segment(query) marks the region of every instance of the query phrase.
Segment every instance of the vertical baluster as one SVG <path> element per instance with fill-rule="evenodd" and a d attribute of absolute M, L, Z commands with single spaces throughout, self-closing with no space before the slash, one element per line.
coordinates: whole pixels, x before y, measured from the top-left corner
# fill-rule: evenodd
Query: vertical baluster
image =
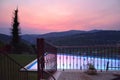
<path fill-rule="evenodd" d="M 6 78 L 7 74 L 7 58 L 5 56 L 4 67 L 4 72 L 5 70 L 4 76 L 6 79 L 7 80 L 7 76 Z"/>
<path fill-rule="evenodd" d="M 112 57 L 111 48 L 110 48 L 111 60 L 111 68 L 113 64 L 112 61 Z M 112 71 L 112 68 L 111 69 Z"/>
<path fill-rule="evenodd" d="M 113 65 L 113 55 L 111 47 L 110 47 L 111 59 L 111 67 L 113 67 L 114 63 Z M 112 70 L 112 68 L 110 69 Z"/>
<path fill-rule="evenodd" d="M 63 48 L 63 53 L 62 60 L 63 58 L 62 65 L 64 71 L 64 50 Z"/>
<path fill-rule="evenodd" d="M 111 62 L 110 59 L 111 61 L 111 56 L 110 52 L 109 47 L 107 47 L 108 49 L 108 53 L 107 51 L 108 55 L 108 59 L 109 63 L 108 68 L 109 71 L 111 69 L 109 68 L 111 65 L 110 66 Z"/>
<path fill-rule="evenodd" d="M 85 69 L 87 69 L 87 65 L 88 57 L 89 47 L 86 47 L 86 53 L 85 57 L 86 57 L 85 65 Z"/>
<path fill-rule="evenodd" d="M 76 64 L 75 65 L 75 69 L 78 69 L 78 55 L 77 48 L 75 48 L 75 60 Z"/>
<path fill-rule="evenodd" d="M 114 49 L 115 47 L 115 67 L 119 67 L 117 65 L 117 49 L 115 45 Z M 116 69 L 117 71 L 117 68 Z"/>
<path fill-rule="evenodd" d="M 60 70 L 62 66 L 61 60 L 63 59 L 61 59 L 62 53 L 62 51 L 61 53 L 62 49 L 60 49 Z"/>
<path fill-rule="evenodd" d="M 97 69 L 99 69 L 99 58 L 98 60 L 99 56 L 99 47 L 98 46 L 97 51 L 96 55 L 97 53 L 96 57 L 97 59 L 96 58 L 97 62 Z"/>
<path fill-rule="evenodd" d="M 69 49 L 66 49 L 66 69 L 69 69 L 69 61 L 68 57 L 70 53 L 69 54 Z"/>
<path fill-rule="evenodd" d="M 100 56 L 101 54 L 100 61 L 100 68 L 102 72 L 102 54 L 103 52 L 101 46 L 100 48 Z"/>
<path fill-rule="evenodd" d="M 81 63 L 82 57 L 82 48 L 80 48 L 80 70 L 82 70 L 82 61 Z"/>
<path fill-rule="evenodd" d="M 66 69 L 66 54 L 69 54 L 67 53 L 66 53 L 66 49 L 64 49 L 65 53 L 64 51 L 64 69 Z"/>
<path fill-rule="evenodd" d="M 109 62 L 108 67 L 107 71 L 108 69 L 109 71 L 109 67 L 110 61 L 109 60 L 110 54 L 109 45 L 107 48 L 108 52 L 107 50 L 107 60 L 108 58 L 107 62 Z"/>
<path fill-rule="evenodd" d="M 110 55 L 108 55 L 109 67 L 111 67 L 111 55 L 109 47 L 108 48 L 108 54 Z M 111 68 L 108 68 L 109 71 Z"/>
<path fill-rule="evenodd" d="M 70 68 L 68 67 L 69 63 L 68 59 L 69 53 L 67 48 L 66 53 L 67 53 L 66 58 L 66 69 Z"/>
<path fill-rule="evenodd" d="M 73 69 L 73 51 L 71 47 L 71 69 Z"/>
<path fill-rule="evenodd" d="M 81 48 L 80 46 L 79 53 L 79 63 L 80 65 L 79 66 L 81 71 Z"/>
<path fill-rule="evenodd" d="M 60 70 L 61 68 L 61 49 L 59 49 L 59 54 L 60 66 Z"/>
<path fill-rule="evenodd" d="M 99 46 L 96 50 L 96 58 L 97 62 L 96 65 L 98 70 L 98 63 L 99 65 L 98 61 L 98 57 L 99 53 L 98 55 L 98 50 Z"/>
<path fill-rule="evenodd" d="M 77 55 L 76 56 L 77 63 L 76 61 L 76 69 L 78 69 L 78 58 L 79 54 L 78 51 L 78 47 L 76 50 Z"/>
<path fill-rule="evenodd" d="M 56 63 L 60 65 L 57 67 L 61 68 L 61 51 L 60 53 L 61 49 L 59 47 L 58 51 L 59 49 L 59 55 L 58 53 L 59 59 L 58 57 L 59 61 L 58 59 L 59 63 Z"/>
<path fill-rule="evenodd" d="M 0 70 L 1 68 L 1 73 L 0 78 L 3 79 L 4 71 L 4 58 L 5 58 L 3 54 L 0 54 L 2 59 L 1 62 L 1 66 Z"/>
<path fill-rule="evenodd" d="M 113 47 L 115 54 L 115 67 L 117 67 L 116 60 L 117 62 L 117 48 L 115 47 Z M 117 68 L 116 69 L 117 71 Z"/>
<path fill-rule="evenodd" d="M 63 54 L 63 71 L 65 68 L 65 58 L 64 60 L 65 52 L 65 48 L 62 50 L 64 51 Z"/>
<path fill-rule="evenodd" d="M 104 70 L 104 47 L 103 49 L 104 45 L 103 44 L 102 51 L 102 70 Z"/>
<path fill-rule="evenodd" d="M 82 47 L 81 59 L 81 67 L 83 70 L 83 57 L 84 59 L 83 55 L 84 51 L 83 53 L 83 49 Z"/>
<path fill-rule="evenodd" d="M 8 63 L 7 61 L 8 65 L 7 63 L 7 72 L 8 76 L 7 74 L 8 80 L 10 80 L 10 73 L 11 75 L 10 70 L 10 63 L 11 61 L 7 59 Z"/>
<path fill-rule="evenodd" d="M 88 68 L 89 61 L 90 49 L 91 47 L 88 47 L 87 59 L 87 70 Z"/>
<path fill-rule="evenodd" d="M 115 54 L 114 52 L 113 54 L 113 50 L 111 46 L 112 52 L 111 50 L 112 54 L 113 62 L 113 67 L 115 67 L 115 56 L 114 58 Z M 115 70 L 115 68 L 112 68 L 112 70 Z"/>
<path fill-rule="evenodd" d="M 71 50 L 69 48 L 69 54 L 70 52 L 69 59 L 69 66 L 71 70 Z"/>
<path fill-rule="evenodd" d="M 75 51 L 74 53 L 74 48 L 72 49 L 73 57 L 73 68 L 74 70 L 74 65 L 75 65 L 74 61 Z"/>
<path fill-rule="evenodd" d="M 105 50 L 104 46 L 105 48 L 105 44 L 102 48 L 103 48 L 103 70 L 105 70 L 105 63 L 104 65 L 105 59 Z"/>
<path fill-rule="evenodd" d="M 80 68 L 80 48 L 78 48 L 78 62 L 79 60 L 78 64 L 79 70 Z"/>

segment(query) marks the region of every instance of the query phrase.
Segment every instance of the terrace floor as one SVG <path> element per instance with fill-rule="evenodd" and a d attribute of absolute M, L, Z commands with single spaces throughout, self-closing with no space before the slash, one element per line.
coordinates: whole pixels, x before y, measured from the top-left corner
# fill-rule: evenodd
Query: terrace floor
<path fill-rule="evenodd" d="M 97 75 L 89 75 L 83 72 L 84 71 L 72 70 L 59 71 L 61 70 L 57 71 L 54 75 L 56 79 L 57 80 L 111 80 L 117 77 L 112 74 L 115 73 L 120 73 L 120 71 L 112 71 L 104 72 L 106 71 L 101 72 L 99 71 Z"/>

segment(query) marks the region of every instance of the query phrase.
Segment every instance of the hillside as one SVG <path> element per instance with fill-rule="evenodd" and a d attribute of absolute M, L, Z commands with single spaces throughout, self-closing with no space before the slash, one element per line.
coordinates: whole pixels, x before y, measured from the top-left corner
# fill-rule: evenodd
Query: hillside
<path fill-rule="evenodd" d="M 57 38 L 67 36 L 81 33 L 85 33 L 87 31 L 74 30 L 69 30 L 71 31 L 58 32 L 54 32 L 43 34 L 30 34 L 22 35 L 22 39 L 23 39 L 30 42 L 30 43 L 35 44 L 36 42 L 36 38 L 50 38 L 54 37 Z"/>
<path fill-rule="evenodd" d="M 51 38 L 47 38 L 47 40 L 55 45 L 62 46 L 67 46 L 65 45 L 69 46 L 73 46 L 88 45 L 96 45 L 111 44 L 115 44 L 119 42 L 120 40 L 120 36 L 119 38 L 120 34 L 120 31 L 98 31 L 100 32 L 96 32 L 90 33 L 89 32 L 87 33 L 77 34 L 64 37 L 54 38 L 56 37 Z"/>
<path fill-rule="evenodd" d="M 5 43 L 5 44 L 10 42 L 11 38 L 10 36 L 4 34 L 0 34 L 0 41 L 4 43 Z"/>
<path fill-rule="evenodd" d="M 23 40 L 21 41 L 28 45 L 31 45 L 31 43 L 34 44 L 36 44 L 36 39 L 39 38 L 44 38 L 48 41 L 55 45 L 60 46 L 73 46 L 88 45 L 95 45 L 110 44 L 115 44 L 119 42 L 120 42 L 120 31 L 108 30 L 96 30 L 86 31 L 73 30 L 69 31 L 61 32 L 56 32 L 44 34 L 37 34 L 21 35 L 21 36 Z M 2 34 L 0 34 L 0 41 L 4 43 L 6 43 L 10 42 L 11 38 L 12 37 Z"/>
<path fill-rule="evenodd" d="M 21 39 L 21 42 L 19 44 L 19 50 L 27 53 L 27 52 L 32 53 L 34 53 L 34 50 L 30 42 L 25 40 Z M 11 36 L 9 36 L 4 34 L 0 34 L 0 47 L 4 46 L 6 44 L 10 44 L 11 40 Z"/>
<path fill-rule="evenodd" d="M 120 36 L 119 38 L 120 34 L 120 31 L 106 30 L 99 30 L 83 31 L 79 31 L 71 30 L 73 31 L 58 32 L 51 33 L 40 35 L 31 35 L 27 36 L 26 34 L 27 38 L 26 38 L 24 34 L 22 37 L 22 38 L 26 40 L 32 42 L 30 43 L 35 44 L 36 42 L 36 38 L 41 38 L 41 37 L 46 39 L 48 41 L 55 45 L 60 46 L 68 46 L 72 45 L 70 46 L 86 45 L 95 45 L 110 44 L 115 44 L 119 42 L 120 42 Z"/>

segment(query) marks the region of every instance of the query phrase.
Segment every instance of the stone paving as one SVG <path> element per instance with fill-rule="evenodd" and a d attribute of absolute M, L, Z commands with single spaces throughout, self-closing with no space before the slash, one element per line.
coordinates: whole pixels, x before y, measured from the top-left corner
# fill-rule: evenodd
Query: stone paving
<path fill-rule="evenodd" d="M 76 71 L 78 70 L 74 71 L 70 70 L 71 71 L 67 70 L 69 71 L 57 71 L 57 74 L 54 75 L 56 79 L 57 80 L 111 80 L 116 77 L 112 74 L 114 73 L 110 71 L 106 72 L 98 72 L 98 74 L 96 75 L 89 75 L 87 74 L 82 71 Z M 119 70 L 119 72 L 120 72 L 120 71 Z"/>

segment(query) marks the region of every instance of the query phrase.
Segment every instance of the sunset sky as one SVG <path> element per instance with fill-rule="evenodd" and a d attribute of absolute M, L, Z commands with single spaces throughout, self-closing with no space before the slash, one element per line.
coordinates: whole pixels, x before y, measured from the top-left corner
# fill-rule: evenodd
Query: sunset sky
<path fill-rule="evenodd" d="M 24 34 L 41 34 L 50 32 L 54 32 L 72 30 L 90 30 L 94 29 L 120 30 L 120 0 L 0 0 L 0 33 L 9 34 L 10 34 L 10 30 L 12 25 L 12 19 L 14 15 L 13 13 L 17 6 L 18 4 L 19 13 L 18 11 L 20 25 L 21 33 Z"/>

